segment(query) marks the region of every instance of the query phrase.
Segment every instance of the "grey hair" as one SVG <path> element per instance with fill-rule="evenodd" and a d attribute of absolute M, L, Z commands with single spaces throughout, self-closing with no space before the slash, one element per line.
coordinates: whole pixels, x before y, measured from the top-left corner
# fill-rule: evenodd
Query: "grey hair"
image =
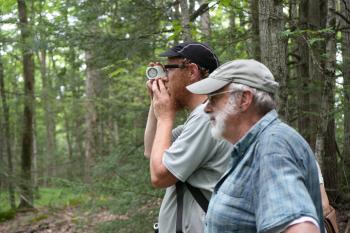
<path fill-rule="evenodd" d="M 248 91 L 252 92 L 254 97 L 253 102 L 259 113 L 264 115 L 270 111 L 277 108 L 277 103 L 275 99 L 275 96 L 267 92 L 256 89 L 243 84 L 242 84 L 233 83 L 229 84 L 229 90 L 234 91 Z"/>

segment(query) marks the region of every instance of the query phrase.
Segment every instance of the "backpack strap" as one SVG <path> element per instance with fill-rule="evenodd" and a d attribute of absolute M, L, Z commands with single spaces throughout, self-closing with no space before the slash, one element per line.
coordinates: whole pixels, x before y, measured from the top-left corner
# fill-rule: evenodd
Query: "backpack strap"
<path fill-rule="evenodd" d="M 200 189 L 193 186 L 187 182 L 185 182 L 186 185 L 189 190 L 194 198 L 201 207 L 204 212 L 207 213 L 208 206 L 209 202 L 202 192 L 201 193 Z"/>
<path fill-rule="evenodd" d="M 186 185 L 189 190 L 196 201 L 201 207 L 204 212 L 206 213 L 208 208 L 208 204 L 209 202 L 199 188 L 197 188 L 191 185 L 187 182 L 184 183 L 180 181 L 179 180 L 176 184 L 177 202 L 177 210 L 176 229 L 176 233 L 183 233 L 182 230 L 182 226 L 183 206 L 184 186 Z"/>
<path fill-rule="evenodd" d="M 179 181 L 176 184 L 177 203 L 177 210 L 176 227 L 176 233 L 183 233 L 182 230 L 182 221 L 183 209 L 183 205 L 184 187 L 184 183 Z"/>

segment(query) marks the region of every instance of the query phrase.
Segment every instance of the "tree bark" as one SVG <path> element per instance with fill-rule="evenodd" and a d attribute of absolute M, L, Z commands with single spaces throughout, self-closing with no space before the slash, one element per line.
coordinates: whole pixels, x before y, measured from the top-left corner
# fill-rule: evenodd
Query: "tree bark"
<path fill-rule="evenodd" d="M 0 53 L 0 89 L 2 104 L 3 113 L 4 119 L 3 119 L 4 139 L 4 144 L 3 144 L 6 150 L 5 152 L 7 155 L 7 167 L 8 165 L 7 174 L 5 175 L 7 178 L 7 183 L 9 195 L 9 201 L 11 208 L 15 208 L 15 198 L 14 187 L 13 182 L 14 184 L 13 171 L 13 163 L 11 145 L 11 137 L 12 139 L 10 132 L 10 120 L 9 107 L 7 102 L 7 98 L 5 92 L 4 70 L 1 55 Z"/>
<path fill-rule="evenodd" d="M 182 37 L 184 41 L 192 41 L 191 29 L 190 24 L 190 15 L 189 8 L 187 2 L 187 0 L 179 0 L 181 12 L 181 16 L 182 32 Z"/>
<path fill-rule="evenodd" d="M 32 164 L 31 164 L 33 153 L 33 120 L 34 100 L 35 102 L 34 93 L 34 64 L 33 53 L 31 47 L 31 43 L 32 39 L 31 32 L 27 18 L 27 9 L 25 0 L 17 0 L 20 26 L 23 58 L 23 65 L 24 87 L 25 96 L 23 117 L 24 121 L 22 136 L 21 170 L 21 181 L 20 185 L 21 191 L 20 203 L 19 208 L 28 208 L 33 207 L 33 194 L 31 174 Z"/>
<path fill-rule="evenodd" d="M 274 76 L 276 81 L 278 81 L 280 86 L 279 93 L 280 100 L 279 113 L 283 119 L 288 119 L 287 108 L 287 99 L 288 95 L 287 88 L 287 79 L 286 50 L 286 40 L 282 38 L 281 34 L 284 29 L 283 4 L 282 0 L 268 0 L 264 1 L 259 1 L 259 28 L 260 34 L 261 54 L 261 60 L 271 71 Z"/>
<path fill-rule="evenodd" d="M 46 60 L 47 56 L 45 49 L 42 49 L 38 55 L 38 58 L 40 62 L 40 71 L 42 82 L 42 95 L 44 111 L 44 119 L 46 131 L 46 135 L 45 139 L 46 141 L 45 150 L 46 158 L 47 162 L 46 167 L 47 178 L 49 179 L 55 176 L 56 163 L 55 148 L 56 147 L 55 130 L 56 126 L 54 114 L 54 103 L 52 102 L 52 98 L 51 94 L 52 90 L 52 83 L 47 75 L 47 64 Z"/>
<path fill-rule="evenodd" d="M 323 172 L 325 184 L 329 190 L 336 190 L 338 186 L 337 171 L 337 155 L 336 150 L 334 106 L 335 86 L 335 81 L 336 77 L 335 73 L 336 67 L 336 37 L 335 33 L 336 19 L 333 11 L 335 8 L 335 4 L 334 0 L 327 0 L 327 15 L 326 27 L 334 30 L 326 35 L 325 34 L 326 48 L 326 57 L 324 69 L 324 78 L 322 97 L 321 96 L 320 122 L 317 130 L 316 145 L 315 153 Z M 337 193 L 329 192 L 330 199 L 335 199 Z"/>
<path fill-rule="evenodd" d="M 4 141 L 2 140 L 0 140 L 0 170 L 1 168 L 0 175 L 0 190 L 8 189 L 7 188 L 7 183 L 5 178 L 6 176 L 6 171 L 7 165 L 4 160 L 4 156 L 6 147 Z M 4 127 L 1 127 L 4 125 L 3 121 L 2 114 L 0 114 L 0 138 L 4 138 L 5 133 L 4 132 Z M 0 199 L 1 197 L 1 192 L 0 194 Z M 0 93 L 1 95 L 1 91 L 0 89 Z M 1 207 L 0 210 L 1 212 Z"/>
<path fill-rule="evenodd" d="M 298 89 L 300 75 L 299 74 L 298 65 L 300 61 L 298 55 L 298 48 L 297 37 L 292 36 L 289 38 L 288 49 L 287 64 L 291 64 L 288 67 L 288 108 L 287 113 L 288 111 L 288 123 L 294 128 L 298 128 L 298 120 L 299 108 L 298 110 L 299 100 L 300 96 L 299 95 L 300 90 Z M 295 32 L 298 28 L 298 21 L 299 17 L 298 10 L 298 0 L 290 0 L 289 3 L 289 15 L 288 22 L 291 32 Z"/>
<path fill-rule="evenodd" d="M 236 53 L 235 48 L 235 46 L 237 43 L 236 39 L 237 37 L 236 17 L 236 12 L 234 7 L 234 3 L 235 2 L 231 1 L 228 10 L 229 26 L 228 39 L 228 43 L 230 46 L 226 49 L 228 50 L 228 54 L 234 54 Z"/>
<path fill-rule="evenodd" d="M 95 64 L 93 53 L 87 50 L 86 55 L 87 72 L 86 85 L 86 127 L 85 150 L 85 181 L 90 183 L 91 179 L 90 174 L 90 169 L 92 165 L 94 157 L 96 157 L 99 152 L 98 147 L 98 116 L 96 102 L 98 95 L 100 87 L 99 82 L 100 76 L 99 71 Z"/>
<path fill-rule="evenodd" d="M 35 118 L 36 120 L 36 114 L 34 110 L 33 117 L 34 121 L 33 122 L 33 147 L 32 166 L 32 176 L 33 192 L 36 194 L 38 194 L 39 189 L 38 180 L 38 167 L 37 163 L 38 157 L 37 142 L 36 127 L 36 123 Z"/>
<path fill-rule="evenodd" d="M 342 29 L 341 33 L 342 37 L 341 43 L 343 63 L 342 66 L 343 79 L 343 83 L 344 103 L 343 102 L 344 110 L 344 127 L 343 144 L 344 146 L 343 151 L 343 155 L 344 161 L 348 169 L 350 169 L 350 23 L 346 22 L 341 18 L 341 25 Z M 350 0 L 341 0 L 341 13 L 345 18 L 350 19 Z"/>
<path fill-rule="evenodd" d="M 324 106 L 321 106 L 321 102 L 324 85 L 325 84 L 323 80 L 326 80 L 325 73 L 325 59 L 322 58 L 326 52 L 325 47 L 326 49 L 325 42 L 319 41 L 312 44 L 309 44 L 310 48 L 309 57 L 309 70 L 310 82 L 309 86 L 310 96 L 310 103 L 308 111 L 312 119 L 308 127 L 310 128 L 310 142 L 311 148 L 313 148 L 317 155 L 321 156 L 317 158 L 321 166 L 322 163 L 322 157 L 321 154 L 317 153 L 316 143 L 318 143 L 318 133 L 321 133 L 319 129 L 322 119 L 319 113 Z M 326 23 L 323 18 L 326 18 L 327 12 L 325 12 L 327 1 L 325 0 L 309 0 L 308 15 L 309 30 L 314 31 L 318 31 L 326 27 Z"/>
<path fill-rule="evenodd" d="M 257 0 L 250 0 L 250 10 L 251 16 L 250 14 L 251 24 L 251 53 L 253 58 L 258 61 L 261 61 L 261 59 L 259 37 L 259 1 Z"/>
<path fill-rule="evenodd" d="M 297 91 L 298 95 L 298 128 L 300 132 L 309 143 L 311 146 L 312 138 L 311 131 L 309 128 L 311 119 L 309 111 L 310 107 L 310 89 L 309 85 L 311 80 L 309 74 L 309 54 L 308 37 L 305 31 L 301 36 L 297 37 L 297 47 L 298 61 L 297 65 L 298 79 Z M 309 27 L 308 22 L 308 18 L 309 0 L 301 0 L 299 6 L 299 13 L 298 30 L 306 31 Z"/>
<path fill-rule="evenodd" d="M 210 20 L 210 16 L 209 11 L 205 11 L 201 16 L 200 19 L 200 21 L 202 36 L 203 39 L 201 40 L 209 44 L 211 40 L 211 33 Z M 200 0 L 199 2 L 200 4 L 204 4 L 205 3 L 204 0 Z"/>

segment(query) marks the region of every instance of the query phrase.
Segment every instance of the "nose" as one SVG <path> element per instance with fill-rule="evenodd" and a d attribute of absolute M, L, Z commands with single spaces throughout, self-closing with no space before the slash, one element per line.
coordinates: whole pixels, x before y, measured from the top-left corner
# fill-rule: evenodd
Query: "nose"
<path fill-rule="evenodd" d="M 206 105 L 204 109 L 204 110 L 206 113 L 210 113 L 214 110 L 212 110 L 212 105 L 211 107 L 210 101 L 207 101 Z"/>

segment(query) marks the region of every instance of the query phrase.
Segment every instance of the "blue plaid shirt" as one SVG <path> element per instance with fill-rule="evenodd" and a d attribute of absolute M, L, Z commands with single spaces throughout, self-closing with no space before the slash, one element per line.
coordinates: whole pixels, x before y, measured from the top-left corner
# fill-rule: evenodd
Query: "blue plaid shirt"
<path fill-rule="evenodd" d="M 216 186 L 210 203 L 206 219 L 206 233 L 215 233 L 238 232 L 242 233 L 271 232 L 282 228 L 292 221 L 304 216 L 314 218 L 319 224 L 322 233 L 324 228 L 320 190 L 317 167 L 313 153 L 305 140 L 293 129 L 279 120 L 277 113 L 273 110 L 260 119 L 241 140 L 234 145 L 232 156 L 232 167 L 225 173 Z"/>

